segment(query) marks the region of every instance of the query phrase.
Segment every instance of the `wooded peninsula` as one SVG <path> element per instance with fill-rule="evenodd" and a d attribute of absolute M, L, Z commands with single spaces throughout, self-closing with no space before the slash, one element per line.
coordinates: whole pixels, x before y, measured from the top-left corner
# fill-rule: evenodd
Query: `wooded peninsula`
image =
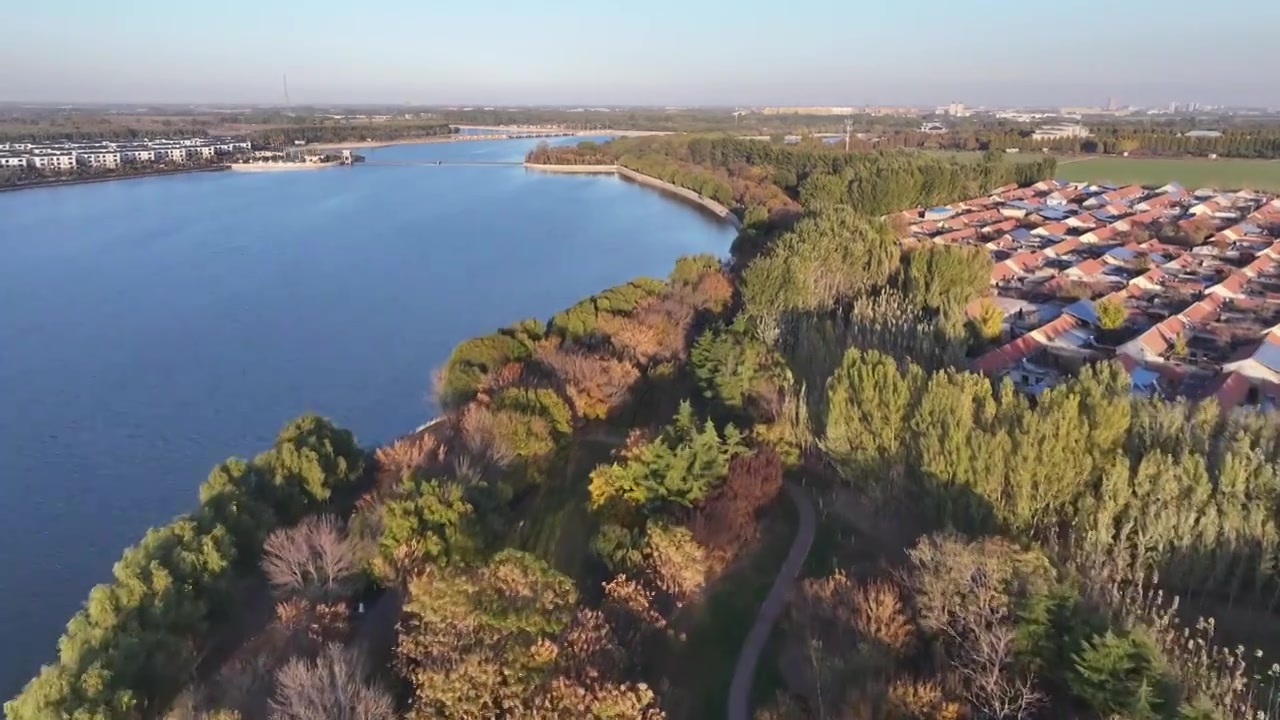
<path fill-rule="evenodd" d="M 666 278 L 638 278 L 580 301 L 547 320 L 530 318 L 459 344 L 437 375 L 440 418 L 384 447 L 369 448 L 323 417 L 298 417 L 259 456 L 220 462 L 199 489 L 199 506 L 126 549 L 109 582 L 95 588 L 58 643 L 58 656 L 4 708 L 9 719 L 368 720 L 450 718 L 646 720 L 724 717 L 739 653 L 796 537 L 811 537 L 796 584 L 746 689 L 758 720 L 1026 718 L 1266 718 L 1278 716 L 1280 562 L 1280 425 L 1273 413 L 1134 393 L 1129 372 L 1116 361 L 1087 365 L 1068 381 L 1032 397 L 967 369 L 990 346 L 991 329 L 965 310 L 989 291 L 993 260 L 981 246 L 901 244 L 896 214 L 1053 178 L 1054 158 L 1014 163 L 998 151 L 970 161 L 905 151 L 851 152 L 810 140 L 791 145 L 723 136 L 672 135 L 533 149 L 528 160 L 540 164 L 621 165 L 714 199 L 733 210 L 743 225 L 728 258 L 682 257 Z"/>

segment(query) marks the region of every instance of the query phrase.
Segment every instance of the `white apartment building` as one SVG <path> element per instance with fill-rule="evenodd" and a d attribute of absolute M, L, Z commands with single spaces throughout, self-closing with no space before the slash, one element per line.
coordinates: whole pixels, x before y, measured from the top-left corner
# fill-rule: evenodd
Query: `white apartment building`
<path fill-rule="evenodd" d="M 0 143 L 0 169 L 30 168 L 44 170 L 74 170 L 77 166 L 87 168 L 117 168 L 124 164 L 143 164 L 157 162 L 183 163 L 189 161 L 214 160 L 217 156 L 252 151 L 250 141 L 228 137 L 171 140 L 165 139 L 135 141 L 128 144 L 98 141 L 93 142 L 11 143 Z"/>
<path fill-rule="evenodd" d="M 117 168 L 121 165 L 122 157 L 120 151 L 108 150 L 92 151 L 75 153 L 76 163 L 81 166 L 92 168 Z"/>
<path fill-rule="evenodd" d="M 1042 126 L 1032 134 L 1032 140 L 1050 140 L 1068 138 L 1078 138 L 1089 137 L 1090 133 L 1087 127 L 1079 124 L 1065 123 Z"/>
<path fill-rule="evenodd" d="M 183 147 L 165 147 L 161 148 L 155 148 L 155 159 L 158 161 L 184 162 L 187 158 L 187 148 Z"/>
<path fill-rule="evenodd" d="M 72 170 L 76 165 L 75 152 L 51 152 L 28 155 L 27 162 L 28 167 L 45 170 Z"/>
<path fill-rule="evenodd" d="M 239 141 L 227 139 L 219 139 L 214 146 L 216 152 L 220 154 L 230 153 L 240 151 L 247 152 L 251 150 L 251 143 L 248 141 Z"/>
<path fill-rule="evenodd" d="M 131 163 L 154 162 L 156 159 L 156 154 L 154 150 L 150 148 L 124 148 L 120 152 L 122 162 Z"/>

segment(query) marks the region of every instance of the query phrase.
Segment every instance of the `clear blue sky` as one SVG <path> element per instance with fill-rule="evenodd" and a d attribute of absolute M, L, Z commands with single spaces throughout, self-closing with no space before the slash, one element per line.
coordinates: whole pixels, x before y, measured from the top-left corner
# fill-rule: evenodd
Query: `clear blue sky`
<path fill-rule="evenodd" d="M 167 0 L 41 0 L 15 3 L 4 11 L 5 40 L 0 45 L 0 101 L 281 102 L 281 76 L 287 72 L 293 103 L 568 104 L 940 104 L 953 99 L 973 104 L 1101 104 L 1111 95 L 1124 104 L 1166 104 L 1170 101 L 1280 106 L 1280 58 L 1275 33 L 1280 24 L 1280 0 L 1242 0 L 1213 4 L 1166 0 L 1080 0 L 1074 3 L 1000 0 L 646 0 L 363 0 L 224 0 L 208 3 Z"/>

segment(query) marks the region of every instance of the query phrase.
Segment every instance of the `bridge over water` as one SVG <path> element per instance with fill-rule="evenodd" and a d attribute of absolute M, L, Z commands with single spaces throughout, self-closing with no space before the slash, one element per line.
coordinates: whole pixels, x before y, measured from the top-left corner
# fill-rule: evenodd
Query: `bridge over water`
<path fill-rule="evenodd" d="M 437 161 L 365 161 L 358 164 L 366 166 L 391 166 L 414 167 L 457 166 L 524 166 L 524 161 L 494 161 L 472 160 L 439 160 Z"/>

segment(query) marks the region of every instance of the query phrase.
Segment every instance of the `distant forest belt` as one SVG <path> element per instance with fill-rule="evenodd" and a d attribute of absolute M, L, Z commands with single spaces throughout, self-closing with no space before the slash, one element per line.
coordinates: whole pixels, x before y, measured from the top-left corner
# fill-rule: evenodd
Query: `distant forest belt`
<path fill-rule="evenodd" d="M 713 200 L 693 191 L 635 171 L 620 165 L 552 165 L 525 163 L 526 168 L 547 172 L 560 173 L 595 174 L 616 174 L 635 182 L 662 190 L 676 195 L 710 211 L 736 228 L 740 228 L 740 220 L 729 208 Z"/>

